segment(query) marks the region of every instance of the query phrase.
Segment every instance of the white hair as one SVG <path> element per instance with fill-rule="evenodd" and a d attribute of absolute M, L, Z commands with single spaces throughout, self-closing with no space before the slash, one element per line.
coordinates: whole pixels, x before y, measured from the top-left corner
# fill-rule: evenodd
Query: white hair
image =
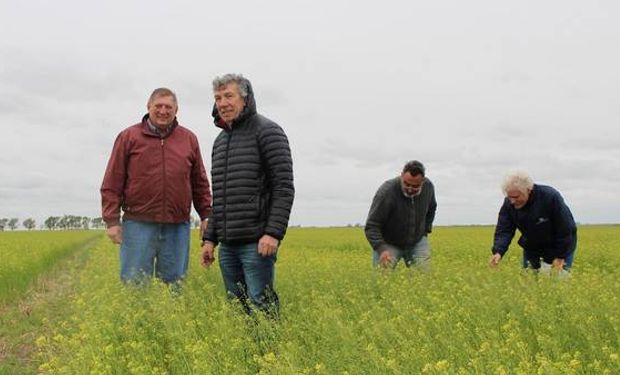
<path fill-rule="evenodd" d="M 501 186 L 503 193 L 506 194 L 510 190 L 516 190 L 523 193 L 526 193 L 532 189 L 534 184 L 532 179 L 526 171 L 520 170 L 516 170 L 510 172 L 505 176 Z"/>

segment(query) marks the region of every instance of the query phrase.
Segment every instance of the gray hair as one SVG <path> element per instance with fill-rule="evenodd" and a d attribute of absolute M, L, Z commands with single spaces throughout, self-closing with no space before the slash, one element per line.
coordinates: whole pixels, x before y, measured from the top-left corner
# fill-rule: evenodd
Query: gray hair
<path fill-rule="evenodd" d="M 154 90 L 150 96 L 148 102 L 147 102 L 150 106 L 150 104 L 155 98 L 165 96 L 170 96 L 172 97 L 175 104 L 177 103 L 177 97 L 175 93 L 170 89 L 168 88 L 162 87 Z"/>
<path fill-rule="evenodd" d="M 249 91 L 249 84 L 247 79 L 240 74 L 229 73 L 222 76 L 216 77 L 212 82 L 214 92 L 215 91 L 231 83 L 236 83 L 239 89 L 239 93 L 242 98 L 247 98 Z"/>
<path fill-rule="evenodd" d="M 523 193 L 526 193 L 532 189 L 534 184 L 532 179 L 526 171 L 520 170 L 516 170 L 508 173 L 504 178 L 503 182 L 501 186 L 503 193 L 506 194 L 510 190 L 516 190 Z"/>

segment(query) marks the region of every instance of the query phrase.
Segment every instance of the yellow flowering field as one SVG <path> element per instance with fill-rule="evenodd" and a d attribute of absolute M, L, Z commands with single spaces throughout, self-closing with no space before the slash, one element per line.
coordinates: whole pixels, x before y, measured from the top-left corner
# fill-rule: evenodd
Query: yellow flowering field
<path fill-rule="evenodd" d="M 101 237 L 101 231 L 18 231 L 16 232 L 0 232 L 0 303 L 8 301 L 22 294 L 38 276 L 51 268 L 62 258 L 76 250 L 77 247 L 96 237 Z"/>
<path fill-rule="evenodd" d="M 280 250 L 276 273 L 276 286 L 282 305 L 280 322 L 247 319 L 235 305 L 227 302 L 217 265 L 206 271 L 199 267 L 197 241 L 193 241 L 192 265 L 181 294 L 170 293 L 166 287 L 156 282 L 144 289 L 124 288 L 118 278 L 118 251 L 105 239 L 92 248 L 90 261 L 78 275 L 77 292 L 68 302 L 72 312 L 50 333 L 36 339 L 41 374 L 465 374 L 620 374 L 620 251 L 620 226 L 583 226 L 579 228 L 579 244 L 571 277 L 563 279 L 523 272 L 520 268 L 521 251 L 514 246 L 498 270 L 488 268 L 493 227 L 439 227 L 432 234 L 432 270 L 426 274 L 400 265 L 394 272 L 371 268 L 371 254 L 361 228 L 291 228 Z"/>

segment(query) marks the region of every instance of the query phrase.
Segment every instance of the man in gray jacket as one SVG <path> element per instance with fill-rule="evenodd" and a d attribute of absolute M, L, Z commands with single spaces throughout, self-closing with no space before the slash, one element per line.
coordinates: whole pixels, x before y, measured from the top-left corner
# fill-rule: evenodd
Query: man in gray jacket
<path fill-rule="evenodd" d="M 427 235 L 431 232 L 437 206 L 433 184 L 425 175 L 425 168 L 421 162 L 414 160 L 406 163 L 400 176 L 386 181 L 380 187 L 375 195 L 370 209 L 365 227 L 366 237 L 373 249 L 373 265 L 394 268 L 400 259 L 404 258 L 405 266 L 417 265 L 426 270 L 430 267 L 430 254 L 431 250 Z"/>

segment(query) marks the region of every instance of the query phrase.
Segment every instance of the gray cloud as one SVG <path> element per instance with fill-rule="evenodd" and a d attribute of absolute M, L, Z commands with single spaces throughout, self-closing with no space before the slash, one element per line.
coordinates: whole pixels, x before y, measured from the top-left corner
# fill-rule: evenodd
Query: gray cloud
<path fill-rule="evenodd" d="M 299 3 L 272 0 L 246 4 L 243 12 L 237 12 L 234 4 L 182 3 L 172 8 L 151 2 L 85 4 L 70 0 L 48 3 L 0 4 L 0 22 L 7 37 L 0 42 L 0 119 L 4 131 L 0 141 L 0 217 L 75 214 L 95 216 L 99 213 L 98 189 L 112 144 L 119 131 L 141 119 L 149 92 L 164 85 L 176 90 L 180 100 L 179 120 L 198 135 L 208 168 L 212 141 L 218 133 L 211 120 L 212 95 L 210 83 L 214 76 L 229 72 L 241 72 L 253 81 L 260 112 L 282 125 L 290 138 L 294 158 L 297 195 L 291 223 L 306 225 L 334 225 L 364 222 L 371 198 L 382 181 L 398 174 L 405 160 L 422 159 L 436 186 L 439 204 L 438 224 L 493 223 L 501 202 L 500 181 L 506 170 L 517 167 L 528 169 L 536 180 L 556 186 L 564 195 L 580 222 L 619 222 L 617 188 L 620 181 L 619 129 L 620 111 L 620 52 L 609 47 L 620 43 L 620 27 L 613 17 L 620 9 L 618 2 L 602 1 L 584 5 L 577 1 L 496 4 L 488 1 L 419 3 L 390 0 L 379 5 L 359 2 Z M 233 22 L 222 14 L 235 14 Z"/>

